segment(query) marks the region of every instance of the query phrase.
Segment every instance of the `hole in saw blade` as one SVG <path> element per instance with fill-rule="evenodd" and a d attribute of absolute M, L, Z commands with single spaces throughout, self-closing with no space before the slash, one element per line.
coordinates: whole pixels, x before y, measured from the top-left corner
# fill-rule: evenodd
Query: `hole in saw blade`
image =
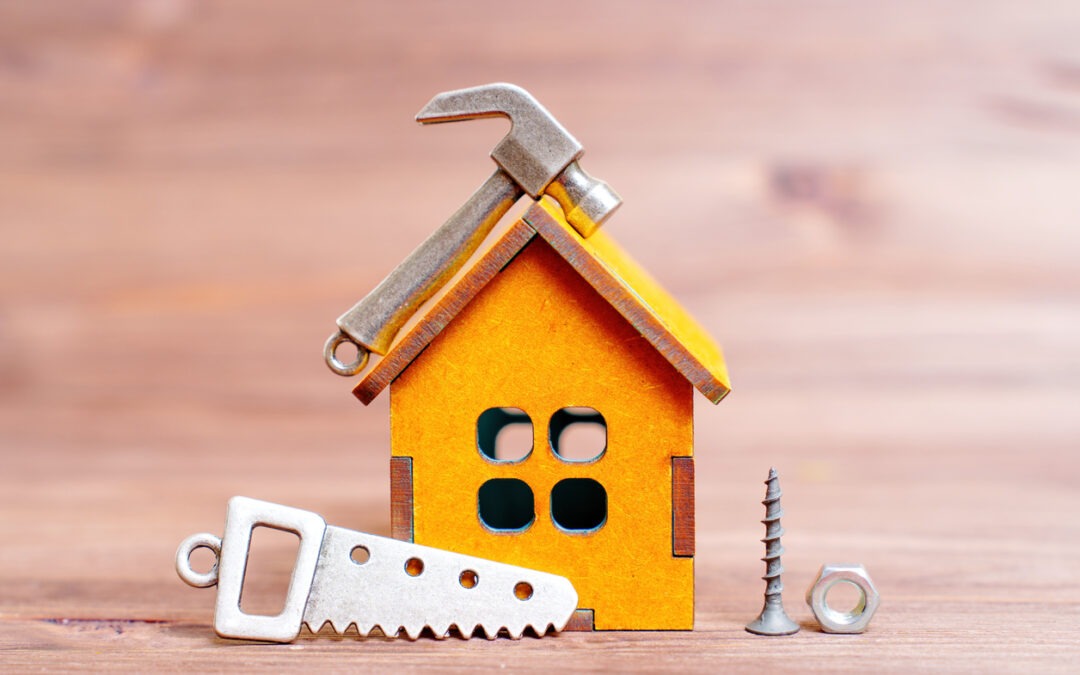
<path fill-rule="evenodd" d="M 533 596 L 533 586 L 527 582 L 518 582 L 514 588 L 514 594 L 516 598 L 523 601 L 528 600 Z"/>
<path fill-rule="evenodd" d="M 424 564 L 422 560 L 414 557 L 407 560 L 405 564 L 405 571 L 409 576 L 416 577 L 423 573 L 424 569 Z"/>
<path fill-rule="evenodd" d="M 478 583 L 478 574 L 472 570 L 464 570 L 459 577 L 459 582 L 461 586 L 467 589 L 474 588 Z"/>
<path fill-rule="evenodd" d="M 252 530 L 240 599 L 240 610 L 247 614 L 276 616 L 284 610 L 290 579 L 298 557 L 300 540 L 295 533 L 265 526 L 257 526 Z"/>
<path fill-rule="evenodd" d="M 370 558 L 370 551 L 365 547 L 361 545 L 358 545 L 351 550 L 350 555 L 350 559 L 355 563 L 359 565 L 365 564 Z"/>

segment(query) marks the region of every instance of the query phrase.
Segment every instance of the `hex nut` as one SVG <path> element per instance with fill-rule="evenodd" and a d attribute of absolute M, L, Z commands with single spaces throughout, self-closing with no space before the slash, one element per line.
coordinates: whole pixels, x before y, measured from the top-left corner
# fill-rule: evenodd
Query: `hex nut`
<path fill-rule="evenodd" d="M 824 632 L 851 634 L 864 632 L 880 604 L 880 595 L 862 564 L 826 564 L 821 567 L 815 581 L 806 592 L 806 601 L 819 624 Z M 827 602 L 828 593 L 838 583 L 850 583 L 860 590 L 860 600 L 852 610 L 845 612 L 831 608 Z"/>

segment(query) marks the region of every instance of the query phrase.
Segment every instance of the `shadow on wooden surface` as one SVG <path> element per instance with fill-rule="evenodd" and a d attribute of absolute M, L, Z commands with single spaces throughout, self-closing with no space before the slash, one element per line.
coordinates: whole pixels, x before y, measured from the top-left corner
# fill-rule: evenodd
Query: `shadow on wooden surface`
<path fill-rule="evenodd" d="M 11 668 L 422 666 L 653 670 L 892 668 L 1065 669 L 1080 652 L 1080 489 L 1080 301 L 1080 41 L 1080 10 L 1074 2 L 959 2 L 943 7 L 837 1 L 821 5 L 554 3 L 520 12 L 502 3 L 150 2 L 0 3 L 0 622 L 0 662 Z M 243 494 L 320 511 L 333 524 L 385 534 L 389 529 L 387 402 L 363 409 L 319 361 L 334 318 L 368 290 L 460 204 L 491 170 L 487 154 L 506 127 L 498 121 L 418 129 L 411 115 L 437 91 L 495 80 L 526 85 L 587 146 L 588 170 L 612 183 L 627 202 L 607 227 L 725 345 L 735 392 L 718 407 L 698 405 L 697 630 L 692 633 L 577 634 L 513 643 L 305 639 L 281 647 L 219 641 L 210 630 L 213 593 L 187 589 L 171 570 L 174 547 L 191 532 L 220 529 L 228 496 Z M 863 561 L 884 595 L 882 608 L 865 636 L 828 636 L 809 628 L 789 639 L 755 639 L 741 629 L 761 608 L 761 482 L 771 464 L 785 476 L 787 610 L 798 621 L 810 618 L 800 596 L 822 561 Z"/>

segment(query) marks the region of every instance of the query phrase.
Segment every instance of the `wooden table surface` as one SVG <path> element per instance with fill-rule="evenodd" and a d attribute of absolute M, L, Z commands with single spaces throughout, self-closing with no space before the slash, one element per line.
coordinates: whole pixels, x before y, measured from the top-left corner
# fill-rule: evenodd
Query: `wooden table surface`
<path fill-rule="evenodd" d="M 513 668 L 580 670 L 1072 670 L 1080 653 L 1080 9 L 1074 1 L 913 3 L 557 2 L 515 7 L 507 3 L 149 2 L 0 3 L 0 669 Z M 309 636 L 282 647 L 224 641 L 211 628 L 214 593 L 185 587 L 173 571 L 174 548 L 190 532 L 221 530 L 227 497 L 241 494 L 307 508 L 346 528 L 388 533 L 388 426 L 386 397 L 365 409 L 321 362 L 321 346 L 335 319 L 443 221 L 490 172 L 488 153 L 507 126 L 491 121 L 418 129 L 411 117 L 434 92 L 499 79 L 528 87 L 589 148 L 583 166 L 621 191 L 626 205 L 606 227 L 725 345 L 735 392 L 717 408 L 697 398 L 697 627 L 694 632 L 567 634 L 538 640 L 400 641 Z M 762 481 L 772 464 L 781 471 L 786 506 L 786 606 L 804 629 L 791 638 L 753 638 L 742 629 L 761 607 Z M 819 633 L 802 598 L 820 563 L 862 561 L 881 590 L 883 605 L 865 635 Z M 279 587 L 288 576 L 288 550 L 270 545 L 253 592 Z"/>

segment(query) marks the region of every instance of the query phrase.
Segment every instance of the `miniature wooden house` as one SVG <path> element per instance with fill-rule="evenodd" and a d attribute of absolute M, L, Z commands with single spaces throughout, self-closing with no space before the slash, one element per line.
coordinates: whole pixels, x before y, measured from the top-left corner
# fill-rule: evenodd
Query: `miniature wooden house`
<path fill-rule="evenodd" d="M 371 366 L 353 392 L 366 405 L 389 385 L 391 413 L 392 532 L 397 538 L 564 575 L 576 585 L 581 605 L 570 627 L 584 629 L 692 629 L 694 610 L 694 521 L 693 388 L 716 404 L 730 391 L 722 354 L 700 326 L 602 231 L 585 240 L 566 224 L 558 208 L 540 201 L 492 243 L 398 339 L 387 355 Z"/>

